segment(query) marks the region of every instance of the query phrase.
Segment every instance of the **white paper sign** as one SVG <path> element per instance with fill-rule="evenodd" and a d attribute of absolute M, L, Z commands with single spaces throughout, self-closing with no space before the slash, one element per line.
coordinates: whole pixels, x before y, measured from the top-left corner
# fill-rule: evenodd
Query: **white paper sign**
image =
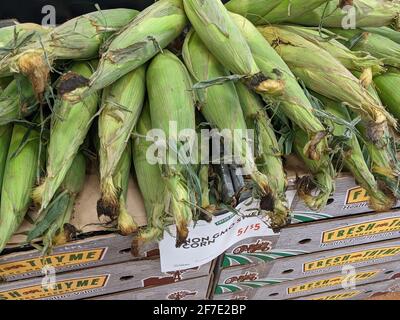
<path fill-rule="evenodd" d="M 231 246 L 240 241 L 248 238 L 260 236 L 267 236 L 275 234 L 263 219 L 259 216 L 244 216 L 251 215 L 259 208 L 259 201 L 255 200 L 246 200 L 235 209 L 242 214 L 229 213 L 213 218 L 212 222 L 199 221 L 196 225 L 191 225 L 189 229 L 189 236 L 186 243 L 179 248 L 176 248 L 175 227 L 171 227 L 170 234 L 164 231 L 164 238 L 159 244 L 162 272 L 168 272 L 182 270 L 197 267 L 207 263 L 211 261 L 227 250 Z"/>

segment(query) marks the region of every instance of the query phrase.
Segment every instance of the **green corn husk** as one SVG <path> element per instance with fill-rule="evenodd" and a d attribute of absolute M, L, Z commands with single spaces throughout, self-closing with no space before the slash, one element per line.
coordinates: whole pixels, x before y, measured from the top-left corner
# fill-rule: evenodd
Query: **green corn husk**
<path fill-rule="evenodd" d="M 10 62 L 10 58 L 19 53 L 21 49 L 38 41 L 42 37 L 49 32 L 50 32 L 50 28 L 45 28 L 39 25 L 31 23 L 23 23 L 8 27 L 0 28 L 0 78 L 10 76 L 12 75 L 12 71 L 9 66 Z"/>
<path fill-rule="evenodd" d="M 348 140 L 344 142 L 344 148 L 341 155 L 345 166 L 353 175 L 358 183 L 368 192 L 369 198 L 369 204 L 372 209 L 379 212 L 389 210 L 395 205 L 395 199 L 392 194 L 388 194 L 387 190 L 381 190 L 379 185 L 374 176 L 369 169 L 365 159 L 356 135 L 352 132 L 348 132 L 348 128 L 344 125 L 339 124 L 331 121 L 334 136 L 340 139 L 350 134 Z M 324 105 L 324 110 L 336 117 L 344 120 L 350 123 L 352 120 L 348 111 L 345 107 L 336 102 L 316 94 L 315 95 Z"/>
<path fill-rule="evenodd" d="M 344 41 L 345 44 L 353 50 L 365 51 L 382 60 L 385 65 L 400 68 L 400 44 L 397 43 L 381 35 L 372 33 L 366 32 L 362 30 L 343 30 L 338 28 L 336 29 L 331 29 L 331 31 L 345 38 L 349 41 Z"/>
<path fill-rule="evenodd" d="M 158 164 L 150 164 L 146 157 L 147 150 L 152 146 L 153 142 L 146 140 L 146 136 L 152 128 L 149 104 L 144 107 L 136 127 L 136 134 L 133 138 L 133 161 L 135 169 L 137 181 L 142 194 L 147 215 L 147 228 L 141 232 L 136 239 L 137 247 L 142 243 L 161 239 L 164 231 L 167 211 L 168 207 L 166 184 L 162 178 L 160 169 Z"/>
<path fill-rule="evenodd" d="M 260 29 L 265 38 L 270 42 L 289 66 L 293 72 L 309 89 L 314 91 L 333 100 L 344 103 L 359 113 L 365 122 L 368 123 L 368 136 L 372 142 L 379 144 L 384 132 L 388 124 L 394 127 L 397 127 L 396 121 L 374 97 L 363 87 L 358 79 L 337 60 L 331 56 L 328 52 L 320 48 L 304 38 L 290 31 L 277 27 L 264 27 Z"/>
<path fill-rule="evenodd" d="M 8 153 L 4 172 L 1 196 L 0 213 L 0 254 L 5 247 L 7 243 L 13 234 L 19 227 L 22 222 L 31 202 L 30 195 L 35 183 L 39 151 L 39 136 L 38 132 L 26 128 L 16 123 L 13 129 L 12 136 Z"/>
<path fill-rule="evenodd" d="M 377 27 L 388 26 L 392 25 L 398 29 L 399 23 L 400 3 L 396 0 L 387 0 L 383 1 L 379 0 L 354 0 L 350 1 L 343 1 L 346 6 L 352 5 L 351 11 L 342 10 L 338 5 L 337 1 L 333 1 L 321 6 L 314 10 L 297 17 L 289 18 L 286 22 L 308 26 L 312 26 L 316 27 L 320 25 L 324 27 L 335 27 L 342 28 L 344 23 L 345 25 L 354 23 L 358 28 L 363 27 Z M 349 15 L 353 16 L 349 19 Z"/>
<path fill-rule="evenodd" d="M 188 234 L 188 226 L 193 218 L 192 208 L 196 197 L 193 194 L 192 188 L 189 184 L 193 176 L 191 164 L 180 161 L 175 165 L 172 160 L 178 155 L 184 152 L 181 145 L 184 141 L 180 141 L 178 136 L 170 129 L 171 122 L 175 123 L 179 135 L 185 129 L 185 136 L 190 142 L 192 133 L 195 134 L 195 97 L 192 91 L 192 84 L 189 73 L 184 65 L 177 57 L 167 50 L 163 53 L 158 55 L 154 58 L 147 71 L 147 86 L 149 99 L 151 119 L 153 128 L 161 130 L 165 134 L 168 141 L 166 159 L 163 159 L 163 173 L 166 185 L 171 195 L 171 204 L 170 209 L 175 219 L 177 227 L 177 245 L 179 246 L 186 241 Z"/>
<path fill-rule="evenodd" d="M 380 28 L 374 27 L 363 27 L 362 30 L 367 32 L 376 34 L 380 35 L 397 43 L 400 44 L 400 32 L 392 29 L 388 27 L 378 27 Z"/>
<path fill-rule="evenodd" d="M 62 245 L 72 240 L 75 229 L 70 223 L 74 210 L 74 206 L 78 195 L 82 190 L 84 186 L 86 175 L 86 159 L 82 152 L 78 152 L 59 189 L 58 194 L 51 202 L 46 210 L 39 217 L 32 228 L 27 237 L 27 242 L 30 242 L 39 237 L 43 237 L 43 252 L 48 252 L 53 246 Z"/>
<path fill-rule="evenodd" d="M 227 83 L 210 87 L 199 93 L 205 99 L 201 103 L 200 110 L 210 125 L 217 128 L 222 132 L 227 129 L 232 136 L 224 136 L 224 143 L 229 146 L 233 150 L 239 150 L 233 155 L 239 158 L 234 160 L 244 167 L 247 174 L 251 177 L 262 196 L 270 196 L 278 204 L 275 209 L 271 208 L 271 216 L 272 226 L 281 227 L 286 224 L 289 210 L 271 190 L 267 176 L 261 173 L 258 169 L 255 162 L 250 144 L 250 137 L 248 136 L 246 123 L 241 106 L 241 102 L 233 83 Z M 223 77 L 229 75 L 229 71 L 224 68 L 205 46 L 197 34 L 192 31 L 187 36 L 183 48 L 183 56 L 186 64 L 194 79 L 199 82 L 209 79 Z M 241 137 L 233 134 L 240 129 Z"/>
<path fill-rule="evenodd" d="M 400 120 L 400 94 L 399 90 L 400 86 L 400 72 L 395 69 L 391 69 L 386 73 L 378 76 L 374 78 L 374 83 L 380 98 L 385 106 L 388 110 L 396 119 Z"/>
<path fill-rule="evenodd" d="M 103 91 L 103 99 L 99 121 L 99 134 L 100 142 L 99 149 L 100 171 L 100 184 L 102 196 L 97 205 L 99 216 L 103 215 L 107 216 L 113 220 L 117 217 L 119 209 L 118 207 L 119 201 L 118 191 L 114 185 L 113 181 L 113 177 L 128 142 L 141 112 L 145 96 L 145 75 L 146 67 L 142 66 L 121 78 L 111 86 L 107 88 Z"/>
<path fill-rule="evenodd" d="M 284 86 L 277 75 L 272 72 L 264 75 L 254 60 L 250 49 L 239 28 L 232 19 L 229 13 L 220 1 L 208 0 L 185 0 L 184 3 L 186 13 L 194 29 L 208 49 L 221 64 L 228 70 L 243 79 L 249 87 L 259 92 L 264 92 L 273 95 L 277 95 L 281 94 Z"/>
<path fill-rule="evenodd" d="M 130 172 L 132 160 L 132 152 L 131 141 L 129 140 L 123 153 L 121 157 L 117 168 L 115 172 L 114 171 L 113 181 L 116 188 L 119 192 L 118 207 L 118 229 L 122 235 L 128 235 L 134 233 L 138 228 L 138 226 L 133 219 L 133 218 L 128 212 L 126 206 L 128 188 L 129 182 Z"/>
<path fill-rule="evenodd" d="M 283 0 L 231 0 L 225 4 L 225 7 L 231 12 L 239 14 L 245 17 L 254 24 L 261 19 L 260 18 L 270 12 L 280 4 Z"/>
<path fill-rule="evenodd" d="M 241 83 L 236 83 L 236 87 L 248 128 L 254 130 L 255 137 L 256 161 L 259 171 L 267 177 L 268 183 L 273 195 L 274 201 L 274 210 L 277 214 L 281 213 L 281 222 L 273 224 L 276 226 L 286 225 L 290 220 L 288 204 L 286 197 L 287 181 L 286 174 L 283 167 L 282 158 L 282 153 L 269 118 L 265 110 L 261 99 L 247 88 Z"/>
<path fill-rule="evenodd" d="M 82 87 L 75 87 L 73 91 L 65 95 L 65 99 L 76 102 L 86 97 L 96 91 L 108 86 L 126 74 L 144 64 L 160 52 L 181 34 L 187 23 L 187 20 L 183 10 L 182 0 L 160 0 L 144 10 L 129 24 L 118 33 L 107 45 L 106 51 L 102 55 L 99 65 L 95 73 L 91 77 L 86 85 Z"/>
<path fill-rule="evenodd" d="M 2 184 L 4 171 L 6 164 L 7 156 L 11 139 L 13 128 L 14 127 L 10 124 L 6 124 L 8 125 L 4 125 L 0 126 L 0 191 Z M 0 202 L 1 200 L 1 193 L 0 195 Z"/>
<path fill-rule="evenodd" d="M 256 28 L 247 20 L 239 15 L 231 14 L 231 16 L 239 28 L 250 47 L 252 53 L 256 62 L 264 74 L 276 73 L 285 82 L 285 88 L 283 94 L 278 97 L 272 97 L 268 95 L 263 95 L 263 99 L 268 103 L 274 104 L 274 112 L 278 113 L 281 112 L 308 134 L 309 142 L 305 145 L 304 154 L 311 159 L 317 159 L 327 150 L 327 142 L 325 138 L 325 128 L 316 116 L 314 110 L 299 84 L 296 78 L 283 60 L 273 49 Z"/>
<path fill-rule="evenodd" d="M 24 77 L 16 77 L 4 90 L 0 95 L 0 125 L 4 125 L 11 122 L 16 120 L 20 120 L 29 115 L 36 110 L 39 104 L 35 98 L 32 86 L 29 81 L 29 80 Z"/>
<path fill-rule="evenodd" d="M 52 116 L 52 121 L 50 131 L 50 138 L 47 150 L 48 155 L 47 160 L 47 171 L 46 176 L 41 185 L 34 190 L 33 197 L 34 201 L 41 205 L 40 210 L 44 210 L 49 204 L 65 177 L 75 157 L 87 134 L 98 109 L 98 97 L 95 93 L 79 103 L 74 105 L 61 99 L 57 100 Z M 62 91 L 64 80 L 65 78 L 74 78 L 77 82 L 83 77 L 91 76 L 92 68 L 89 63 L 81 62 L 76 62 L 67 74 L 61 78 L 59 91 Z"/>
<path fill-rule="evenodd" d="M 366 69 L 371 69 L 372 74 L 375 75 L 384 72 L 385 70 L 381 61 L 370 54 L 370 53 L 362 51 L 352 51 L 331 36 L 333 35 L 326 30 L 319 30 L 296 26 L 280 26 L 279 28 L 293 32 L 297 34 L 323 49 L 345 66 L 348 70 L 353 71 L 365 72 Z M 370 83 L 365 83 L 365 87 L 369 87 Z M 368 80 L 372 82 L 372 78 Z"/>
<path fill-rule="evenodd" d="M 28 77 L 32 83 L 37 96 L 41 96 L 46 88 L 50 72 L 55 60 L 84 60 L 97 58 L 100 47 L 105 40 L 113 33 L 117 31 L 129 23 L 138 13 L 138 11 L 129 9 L 111 9 L 92 12 L 75 18 L 68 21 L 55 28 L 41 39 L 22 48 L 20 53 L 8 61 L 6 60 L 3 64 L 8 63 L 11 71 L 21 73 Z"/>
<path fill-rule="evenodd" d="M 0 95 L 8 85 L 13 81 L 13 77 L 6 77 L 4 78 L 0 78 Z"/>
<path fill-rule="evenodd" d="M 304 131 L 298 128 L 294 128 L 294 142 L 293 146 L 297 154 L 311 172 L 312 176 L 303 177 L 297 182 L 298 192 L 299 196 L 303 199 L 304 203 L 311 209 L 315 211 L 321 211 L 326 206 L 329 199 L 335 190 L 335 184 L 336 172 L 331 162 L 329 155 L 324 155 L 318 160 L 311 160 L 304 156 L 303 150 L 304 146 L 307 142 L 307 136 Z"/>

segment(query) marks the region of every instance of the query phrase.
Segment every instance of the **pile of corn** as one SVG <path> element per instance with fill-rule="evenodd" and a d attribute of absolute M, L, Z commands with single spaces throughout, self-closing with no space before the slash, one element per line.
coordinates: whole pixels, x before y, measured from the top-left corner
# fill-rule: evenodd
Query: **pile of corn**
<path fill-rule="evenodd" d="M 310 173 L 297 180 L 298 193 L 312 210 L 323 210 L 335 189 L 335 179 L 342 170 L 351 173 L 357 182 L 369 192 L 371 208 L 377 211 L 390 210 L 400 196 L 397 152 L 398 120 L 400 116 L 400 0 L 232 0 L 224 5 L 220 0 L 160 0 L 141 12 L 129 9 L 99 10 L 73 19 L 52 29 L 30 24 L 21 24 L 0 29 L 0 253 L 25 219 L 35 216 L 26 242 L 42 241 L 43 251 L 72 240 L 79 231 L 71 223 L 75 202 L 84 185 L 87 167 L 96 165 L 101 193 L 97 205 L 99 223 L 124 235 L 134 234 L 135 243 L 162 239 L 165 229 L 175 225 L 177 247 L 188 239 L 191 224 L 200 219 L 208 220 L 221 209 L 232 210 L 245 193 L 261 201 L 260 212 L 274 229 L 290 223 L 291 212 L 286 196 L 287 181 L 284 167 L 286 156 L 295 153 Z M 244 133 L 223 138 L 224 147 L 238 151 L 231 167 L 244 173 L 243 185 L 231 192 L 220 173 L 228 170 L 224 164 L 214 165 L 202 151 L 205 146 L 192 143 L 203 128 Z M 147 214 L 147 228 L 139 229 L 127 207 L 128 181 L 132 171 L 142 193 Z M 193 154 L 201 154 L 203 158 L 193 162 Z M 240 185 L 241 177 L 234 176 L 232 182 Z M 187 145 L 192 147 L 189 157 Z"/>

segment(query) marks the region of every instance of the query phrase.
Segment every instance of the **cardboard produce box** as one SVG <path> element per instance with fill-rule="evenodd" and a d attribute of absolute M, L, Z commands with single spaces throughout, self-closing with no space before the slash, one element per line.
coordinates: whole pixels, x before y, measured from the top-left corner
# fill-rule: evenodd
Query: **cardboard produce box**
<path fill-rule="evenodd" d="M 126 291 L 114 294 L 91 298 L 88 300 L 203 300 L 207 299 L 209 287 L 212 282 L 212 275 L 208 276 L 182 281 L 171 284 L 143 289 L 139 289 L 130 291 Z"/>
<path fill-rule="evenodd" d="M 49 275 L 43 278 L 39 277 L 6 283 L 0 284 L 0 300 L 74 300 L 142 288 L 152 287 L 156 287 L 167 284 L 173 284 L 180 281 L 189 279 L 209 276 L 214 266 L 212 262 L 197 268 L 174 272 L 166 273 L 161 272 L 159 260 L 141 260 L 87 269 L 79 271 Z"/>
<path fill-rule="evenodd" d="M 375 299 L 380 297 L 384 297 L 389 293 L 400 293 L 400 279 L 391 280 L 380 282 L 359 286 L 352 290 L 339 290 L 335 291 L 327 292 L 323 294 L 317 294 L 299 298 L 293 300 L 360 300 Z"/>
<path fill-rule="evenodd" d="M 283 279 L 257 279 L 254 275 L 248 274 L 246 278 L 253 277 L 252 281 L 240 282 L 241 279 L 231 279 L 236 281 L 218 288 L 216 292 L 221 294 L 214 294 L 213 300 L 234 300 L 238 299 L 261 300 L 281 300 L 292 299 L 300 297 L 342 289 L 344 285 L 351 287 L 371 283 L 394 279 L 400 277 L 400 264 L 397 260 L 389 263 L 369 266 L 353 269 L 346 268 L 344 271 L 335 273 L 287 281 Z"/>
<path fill-rule="evenodd" d="M 251 264 L 238 267 L 220 269 L 216 274 L 216 288 L 217 292 L 222 293 L 226 285 L 234 283 L 236 287 L 242 285 L 245 290 L 247 281 L 251 282 L 256 281 L 261 285 L 265 280 L 266 284 L 271 283 L 287 281 L 319 275 L 340 272 L 344 266 L 350 265 L 357 268 L 396 261 L 400 264 L 400 238 L 397 239 L 350 247 L 291 257 L 284 257 L 259 264 Z"/>

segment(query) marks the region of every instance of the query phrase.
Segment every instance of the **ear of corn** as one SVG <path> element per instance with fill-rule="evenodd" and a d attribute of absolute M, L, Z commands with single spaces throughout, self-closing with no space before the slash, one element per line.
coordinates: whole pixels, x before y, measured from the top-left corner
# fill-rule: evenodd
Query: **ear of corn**
<path fill-rule="evenodd" d="M 52 116 L 52 120 L 50 132 L 50 139 L 47 150 L 48 155 L 47 160 L 47 169 L 46 176 L 42 184 L 35 189 L 33 196 L 34 200 L 41 205 L 41 211 L 47 207 L 64 179 L 74 159 L 88 132 L 98 107 L 98 96 L 95 94 L 74 105 L 66 101 L 60 99 L 56 101 L 55 109 Z M 87 63 L 81 62 L 77 62 L 72 67 L 70 71 L 61 80 L 59 90 L 62 90 L 64 79 L 75 79 L 76 82 L 83 77 L 88 77 L 92 72 L 91 66 Z"/>
<path fill-rule="evenodd" d="M 4 171 L 6 164 L 7 156 L 11 139 L 12 132 L 13 126 L 10 124 L 6 124 L 8 125 L 4 125 L 0 126 L 0 191 L 2 184 Z M 1 192 L 0 194 L 0 201 L 1 199 Z"/>
<path fill-rule="evenodd" d="M 332 29 L 332 31 L 348 39 L 348 41 L 344 43 L 352 48 L 352 50 L 358 50 L 368 52 L 374 56 L 381 59 L 385 65 L 395 67 L 400 67 L 400 44 L 397 43 L 381 35 L 373 33 L 366 32 L 362 30 L 345 30 L 337 28 L 338 29 Z"/>
<path fill-rule="evenodd" d="M 369 53 L 364 51 L 352 51 L 335 39 L 331 38 L 332 35 L 327 31 L 323 30 L 320 32 L 314 29 L 296 26 L 280 26 L 280 28 L 297 34 L 323 49 L 327 51 L 332 56 L 335 58 L 349 70 L 363 72 L 367 69 L 371 69 L 372 73 L 375 75 L 383 72 L 384 70 L 382 61 L 376 58 Z"/>
<path fill-rule="evenodd" d="M 54 29 L 38 41 L 33 42 L 21 49 L 19 54 L 4 62 L 8 64 L 11 70 L 15 72 L 20 72 L 29 78 L 37 95 L 40 97 L 45 90 L 49 77 L 50 70 L 55 60 L 66 59 L 82 60 L 87 59 L 97 58 L 100 46 L 107 37 L 127 24 L 139 13 L 135 10 L 125 9 L 111 9 L 92 12 L 67 21 Z"/>
<path fill-rule="evenodd" d="M 247 85 L 257 91 L 276 95 L 281 93 L 283 85 L 275 73 L 263 75 L 253 58 L 251 51 L 239 29 L 232 19 L 229 13 L 220 1 L 206 0 L 185 0 L 184 3 L 186 13 L 195 31 L 209 50 L 219 61 L 225 68 L 236 75 L 243 76 Z"/>
<path fill-rule="evenodd" d="M 240 158 L 233 161 L 239 161 L 238 165 L 243 166 L 263 196 L 270 196 L 275 200 L 276 194 L 271 194 L 271 190 L 269 185 L 267 176 L 261 173 L 258 169 L 254 160 L 246 123 L 243 113 L 240 100 L 235 87 L 233 83 L 227 83 L 220 85 L 207 88 L 202 92 L 204 100 L 200 107 L 200 110 L 210 125 L 217 128 L 222 132 L 227 129 L 231 136 L 228 135 L 224 136 L 224 142 L 231 146 L 232 150 L 239 150 L 239 153 L 233 156 Z M 192 31 L 186 37 L 183 50 L 183 54 L 185 62 L 189 70 L 196 81 L 200 81 L 227 76 L 229 73 L 218 61 L 205 46 L 197 34 Z M 272 224 L 275 226 L 281 226 L 285 224 L 288 216 L 288 208 L 281 205 L 278 210 L 271 215 Z M 240 129 L 240 135 L 234 134 Z"/>
<path fill-rule="evenodd" d="M 363 27 L 362 30 L 367 32 L 376 34 L 380 35 L 397 43 L 400 44 L 400 32 L 392 29 L 388 27 Z"/>
<path fill-rule="evenodd" d="M 310 177 L 305 176 L 298 181 L 298 193 L 306 205 L 313 210 L 318 211 L 322 210 L 326 206 L 329 199 L 335 190 L 335 184 L 336 172 L 330 160 L 329 155 L 325 154 L 318 160 L 311 160 L 304 156 L 303 149 L 307 141 L 307 136 L 304 131 L 298 128 L 294 128 L 294 148 L 297 154 L 310 171 L 312 176 Z"/>
<path fill-rule="evenodd" d="M 91 94 L 96 91 L 108 86 L 129 72 L 139 67 L 148 61 L 180 35 L 186 25 L 187 20 L 183 10 L 182 0 L 160 0 L 144 10 L 129 24 L 116 35 L 107 45 L 107 49 L 102 55 L 99 65 L 95 73 L 91 77 L 88 86 L 78 87 L 70 93 L 65 95 L 66 99 L 73 101 L 79 100 Z"/>
<path fill-rule="evenodd" d="M 16 77 L 16 79 L 12 81 L 8 85 L 0 95 L 0 125 L 6 124 L 16 120 L 19 120 L 27 116 L 37 109 L 38 103 L 35 98 L 34 92 L 30 83 L 26 78 L 22 77 Z"/>
<path fill-rule="evenodd" d="M 257 64 L 264 74 L 275 74 L 279 76 L 285 84 L 285 88 L 283 94 L 279 96 L 262 95 L 264 100 L 269 104 L 273 104 L 275 113 L 280 112 L 284 113 L 291 121 L 297 125 L 308 134 L 309 141 L 305 146 L 304 152 L 306 156 L 312 159 L 318 159 L 326 151 L 327 145 L 325 137 L 324 139 L 325 128 L 316 116 L 312 107 L 302 88 L 301 88 L 292 72 L 286 64 L 259 32 L 248 20 L 239 15 L 231 14 L 231 16 L 248 43 L 255 60 Z"/>
<path fill-rule="evenodd" d="M 360 83 L 358 79 L 337 60 L 326 51 L 320 48 L 304 38 L 294 33 L 278 27 L 264 27 L 260 29 L 265 38 L 269 41 L 289 66 L 295 75 L 310 89 L 322 95 L 339 102 L 344 102 L 362 116 L 363 120 L 368 123 L 369 137 L 374 143 L 379 143 L 382 137 L 384 129 L 389 124 L 396 128 L 396 121 L 385 109 Z"/>
<path fill-rule="evenodd" d="M 349 132 L 347 127 L 331 121 L 331 125 L 333 128 L 333 136 L 341 138 L 349 135 L 348 140 L 343 143 L 343 146 L 339 146 L 341 153 L 340 157 L 342 158 L 345 166 L 353 175 L 358 183 L 367 191 L 370 198 L 369 202 L 371 208 L 376 211 L 385 211 L 389 210 L 394 206 L 395 202 L 393 195 L 387 194 L 387 190 L 381 190 L 379 185 L 375 178 L 369 169 L 356 136 L 354 132 Z M 329 113 L 340 119 L 350 122 L 352 120 L 348 111 L 345 107 L 334 101 L 318 95 L 315 96 L 324 104 L 324 109 Z"/>
<path fill-rule="evenodd" d="M 49 251 L 53 245 L 61 245 L 67 243 L 72 239 L 74 230 L 73 226 L 69 224 L 71 218 L 74 210 L 74 206 L 77 196 L 82 190 L 84 185 L 86 174 L 86 159 L 82 152 L 79 152 L 76 156 L 61 185 L 58 191 L 58 195 L 54 197 L 48 207 L 39 218 L 29 233 L 27 239 L 28 242 L 32 241 L 37 238 L 43 236 L 44 252 Z"/>
<path fill-rule="evenodd" d="M 254 130 L 254 139 L 256 162 L 259 171 L 267 177 L 268 184 L 272 192 L 274 200 L 274 211 L 279 219 L 273 226 L 279 226 L 286 225 L 289 221 L 289 211 L 286 196 L 287 181 L 281 157 L 282 155 L 274 130 L 266 113 L 261 99 L 247 88 L 241 83 L 236 83 L 236 87 L 248 128 Z"/>
<path fill-rule="evenodd" d="M 374 78 L 374 82 L 377 88 L 377 91 L 383 103 L 390 113 L 394 115 L 396 119 L 400 119 L 400 72 L 394 69 L 386 73 L 378 76 Z"/>
<path fill-rule="evenodd" d="M 239 14 L 245 17 L 254 24 L 261 18 L 279 5 L 283 0 L 231 0 L 225 4 L 225 7 L 231 12 Z"/>
<path fill-rule="evenodd" d="M 324 27 L 335 27 L 342 28 L 344 23 L 347 24 L 355 23 L 357 27 L 375 27 L 388 26 L 392 25 L 398 28 L 400 8 L 400 3 L 396 0 L 389 0 L 385 1 L 377 0 L 354 0 L 345 2 L 345 6 L 342 10 L 336 1 L 329 2 L 327 6 L 323 5 L 312 11 L 299 16 L 287 19 L 287 22 L 309 26 L 319 26 L 320 24 Z"/>
<path fill-rule="evenodd" d="M 173 163 L 174 158 L 178 156 L 183 152 L 183 144 L 185 141 L 189 144 L 195 134 L 195 98 L 191 90 L 192 86 L 190 76 L 184 65 L 177 57 L 165 49 L 163 53 L 158 55 L 154 58 L 149 67 L 147 73 L 147 85 L 149 100 L 152 125 L 154 129 L 160 129 L 166 136 L 167 149 L 166 156 L 164 160 L 163 171 L 164 178 L 168 189 L 171 194 L 171 204 L 170 209 L 175 218 L 177 229 L 177 244 L 178 246 L 185 242 L 188 235 L 188 226 L 193 217 L 192 209 L 192 205 L 195 198 L 193 194 L 192 188 L 189 184 L 193 177 L 191 171 L 191 164 L 180 161 L 176 164 Z M 170 130 L 170 125 L 176 125 L 177 134 Z"/>
<path fill-rule="evenodd" d="M 135 169 L 137 181 L 142 194 L 147 215 L 147 228 L 140 233 L 138 238 L 139 242 L 146 242 L 160 239 L 163 234 L 166 213 L 168 209 L 166 185 L 162 178 L 160 169 L 158 164 L 150 164 L 147 158 L 147 152 L 154 142 L 147 141 L 146 137 L 152 128 L 149 104 L 144 107 L 136 127 L 136 135 L 134 135 L 132 144 L 133 152 L 133 161 Z"/>
<path fill-rule="evenodd" d="M 0 213 L 0 252 L 3 250 L 12 235 L 19 227 L 22 222 L 30 204 L 30 195 L 35 182 L 37 168 L 39 149 L 39 136 L 36 131 L 26 128 L 18 124 L 15 124 L 13 130 L 4 172 L 1 196 Z"/>
<path fill-rule="evenodd" d="M 100 142 L 99 151 L 101 187 L 102 197 L 97 206 L 99 215 L 105 215 L 113 219 L 117 217 L 119 209 L 118 207 L 119 201 L 118 191 L 114 185 L 113 178 L 122 155 L 126 148 L 141 111 L 145 95 L 145 66 L 142 66 L 121 78 L 111 86 L 105 89 L 103 93 L 102 110 L 99 119 L 99 134 Z"/>

